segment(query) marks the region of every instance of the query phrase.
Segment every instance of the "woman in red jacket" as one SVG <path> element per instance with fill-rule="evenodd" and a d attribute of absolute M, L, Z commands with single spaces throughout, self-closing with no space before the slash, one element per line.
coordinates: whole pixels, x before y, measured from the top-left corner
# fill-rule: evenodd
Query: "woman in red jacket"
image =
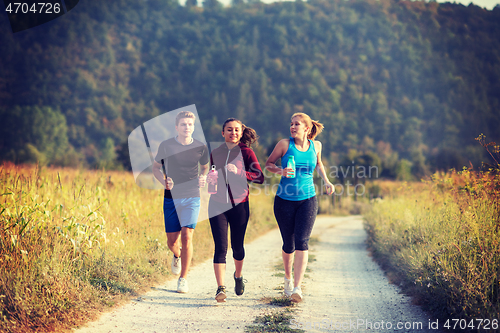
<path fill-rule="evenodd" d="M 211 195 L 209 203 L 209 218 L 215 245 L 214 264 L 214 269 L 218 287 L 215 298 L 219 302 L 225 302 L 226 296 L 225 282 L 226 256 L 228 245 L 228 226 L 230 225 L 231 231 L 230 235 L 235 267 L 234 277 L 235 281 L 235 292 L 238 296 L 244 293 L 244 284 L 242 274 L 243 260 L 245 255 L 244 246 L 244 238 L 249 218 L 249 188 L 247 182 L 262 184 L 264 180 L 263 173 L 256 157 L 250 146 L 257 141 L 258 137 L 255 130 L 244 125 L 241 121 L 234 118 L 228 118 L 222 126 L 222 135 L 226 142 L 211 152 L 211 164 L 218 170 L 217 187 L 217 193 Z M 210 172 L 208 180 L 209 183 L 215 181 Z"/>

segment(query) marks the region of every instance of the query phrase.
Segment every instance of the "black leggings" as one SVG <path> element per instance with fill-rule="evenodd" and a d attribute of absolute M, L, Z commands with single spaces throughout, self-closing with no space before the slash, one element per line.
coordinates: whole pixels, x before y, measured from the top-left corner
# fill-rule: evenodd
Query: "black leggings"
<path fill-rule="evenodd" d="M 231 208 L 227 207 L 228 210 L 222 209 L 222 206 L 226 206 L 226 204 L 219 204 L 214 201 L 210 201 L 209 206 L 209 216 L 214 216 L 209 218 L 213 237 L 215 245 L 214 263 L 226 263 L 226 257 L 228 246 L 228 225 L 230 225 L 231 230 L 230 234 L 233 257 L 236 260 L 243 260 L 245 256 L 244 243 L 244 238 L 249 218 L 249 202 L 247 201 L 238 204 L 234 207 Z M 221 211 L 223 213 L 216 214 Z"/>
<path fill-rule="evenodd" d="M 318 206 L 316 196 L 300 201 L 294 201 L 286 200 L 276 196 L 274 203 L 274 211 L 275 217 L 279 226 L 283 242 L 283 251 L 288 254 L 292 253 L 296 250 L 304 251 L 308 250 L 308 244 L 309 240 L 317 214 Z"/>

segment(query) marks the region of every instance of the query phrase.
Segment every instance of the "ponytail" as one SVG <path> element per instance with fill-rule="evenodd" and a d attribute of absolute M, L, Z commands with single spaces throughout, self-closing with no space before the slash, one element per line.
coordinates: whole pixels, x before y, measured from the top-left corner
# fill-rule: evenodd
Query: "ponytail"
<path fill-rule="evenodd" d="M 255 143 L 258 145 L 257 141 L 259 137 L 254 129 L 246 126 L 242 124 L 243 129 L 243 133 L 241 138 L 240 141 L 248 147 L 250 148 L 251 145 Z"/>
<path fill-rule="evenodd" d="M 315 120 L 311 120 L 311 129 L 309 133 L 308 134 L 308 139 L 310 139 L 312 140 L 323 131 L 324 127 L 324 125 Z"/>

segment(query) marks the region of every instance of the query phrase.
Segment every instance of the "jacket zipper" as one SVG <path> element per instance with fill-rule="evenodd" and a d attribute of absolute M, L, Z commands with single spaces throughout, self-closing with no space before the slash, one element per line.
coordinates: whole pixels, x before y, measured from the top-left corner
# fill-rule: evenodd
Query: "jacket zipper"
<path fill-rule="evenodd" d="M 226 178 L 225 176 L 226 186 L 226 202 L 229 203 L 228 188 L 228 181 L 227 164 L 231 150 L 228 150 L 228 153 L 225 164 L 225 172 Z"/>

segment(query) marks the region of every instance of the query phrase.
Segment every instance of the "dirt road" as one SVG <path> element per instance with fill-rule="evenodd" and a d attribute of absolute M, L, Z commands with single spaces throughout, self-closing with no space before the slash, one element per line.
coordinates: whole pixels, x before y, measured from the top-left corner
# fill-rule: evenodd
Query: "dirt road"
<path fill-rule="evenodd" d="M 305 300 L 300 306 L 292 327 L 304 329 L 311 332 L 325 332 L 329 331 L 348 332 L 380 331 L 385 332 L 439 332 L 428 327 L 433 321 L 418 307 L 411 304 L 411 299 L 400 292 L 396 286 L 390 284 L 379 267 L 369 256 L 365 245 L 366 233 L 363 228 L 361 216 L 340 218 L 319 217 L 314 228 L 314 234 L 319 237 L 320 242 L 313 247 L 316 261 L 309 265 L 310 269 L 309 278 L 305 281 L 304 294 Z"/>
<path fill-rule="evenodd" d="M 304 301 L 297 307 L 296 316 L 292 321 L 292 328 L 303 328 L 308 332 L 361 332 L 365 331 L 404 332 L 438 332 L 428 329 L 429 318 L 394 286 L 389 284 L 383 273 L 368 255 L 364 241 L 366 237 L 360 216 L 338 218 L 319 216 L 316 222 L 313 233 L 320 240 L 311 248 L 316 260 L 309 265 L 310 271 L 303 285 Z M 126 305 L 75 331 L 79 333 L 132 332 L 244 332 L 246 326 L 251 324 L 256 316 L 261 315 L 270 307 L 259 300 L 265 296 L 279 296 L 278 287 L 283 285 L 283 278 L 274 276 L 277 272 L 275 266 L 281 259 L 281 239 L 277 228 L 247 245 L 243 277 L 248 281 L 244 296 L 234 295 L 233 264 L 229 259 L 225 283 L 229 291 L 227 302 L 218 305 L 214 299 L 216 284 L 211 259 L 192 268 L 188 278 L 190 292 L 186 294 L 176 294 L 176 279 L 157 287 Z"/>

